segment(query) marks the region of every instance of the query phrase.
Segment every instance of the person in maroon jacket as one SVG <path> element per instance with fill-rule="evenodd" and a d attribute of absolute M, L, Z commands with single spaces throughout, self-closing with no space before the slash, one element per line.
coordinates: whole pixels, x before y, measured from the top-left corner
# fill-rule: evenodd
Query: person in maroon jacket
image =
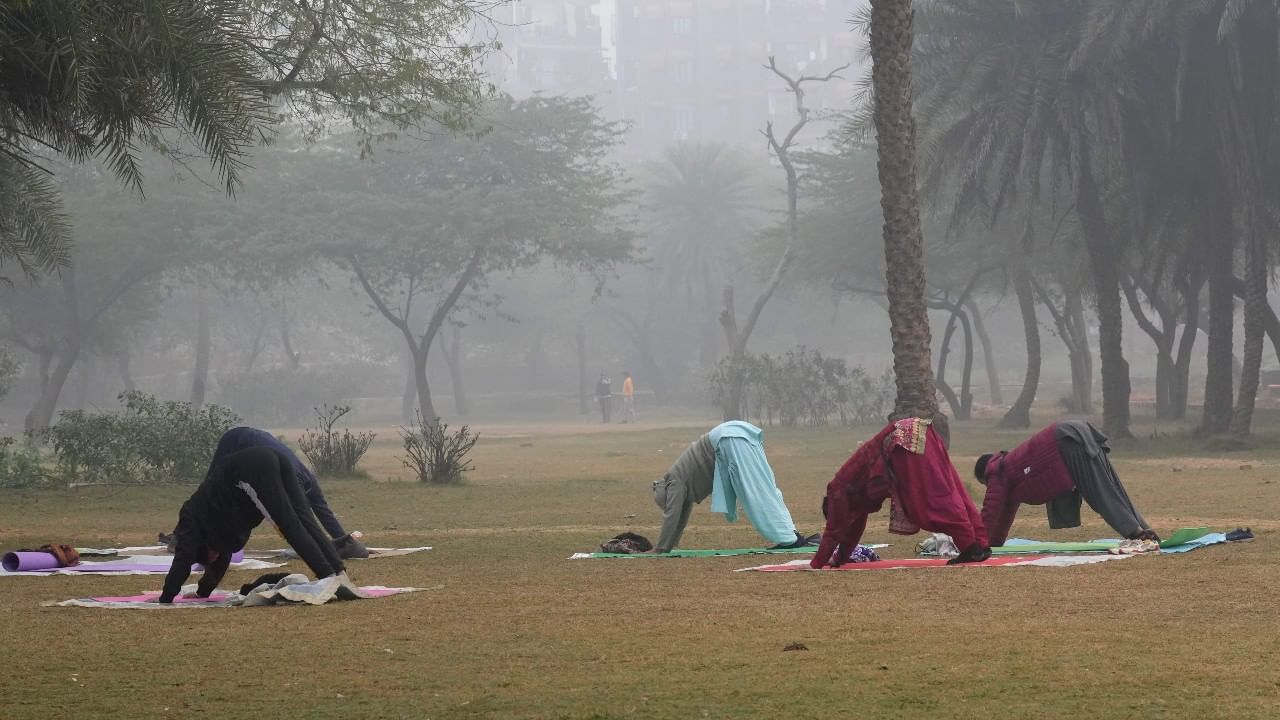
<path fill-rule="evenodd" d="M 1046 505 L 1050 529 L 1080 527 L 1080 508 L 1082 499 L 1124 538 L 1160 540 L 1133 505 L 1107 456 L 1110 450 L 1106 436 L 1087 421 L 1072 420 L 1052 424 L 1011 451 L 981 455 L 975 466 L 975 477 L 987 487 L 981 514 L 992 545 L 1003 546 L 1021 504 Z"/>
<path fill-rule="evenodd" d="M 869 514 L 879 511 L 886 499 L 891 500 L 890 532 L 909 535 L 922 529 L 950 534 L 963 553 L 949 563 L 980 562 L 991 556 L 983 520 L 950 460 L 945 445 L 928 420 L 908 418 L 892 422 L 854 452 L 828 484 L 823 508 L 827 523 L 811 567 L 838 566 L 848 562 L 864 532 Z"/>

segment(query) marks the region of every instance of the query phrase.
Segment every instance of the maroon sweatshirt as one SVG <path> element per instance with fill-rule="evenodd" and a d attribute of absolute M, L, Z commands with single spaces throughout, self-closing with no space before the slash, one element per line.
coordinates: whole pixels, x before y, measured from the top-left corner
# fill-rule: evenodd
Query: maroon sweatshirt
<path fill-rule="evenodd" d="M 1057 441 L 1055 422 L 1011 451 L 992 456 L 986 468 L 986 492 L 981 512 L 992 547 L 1002 546 L 1005 541 L 1021 504 L 1044 504 L 1073 489 L 1075 485 L 1062 458 Z"/>
<path fill-rule="evenodd" d="M 893 437 L 894 423 L 890 424 L 857 449 L 838 471 L 827 487 L 827 522 L 820 545 L 810 567 L 838 566 L 848 561 L 865 531 L 868 516 L 881 508 L 885 500 L 894 497 L 910 520 L 924 530 L 950 534 L 962 551 L 973 545 L 987 546 L 987 534 L 977 509 L 954 468 L 940 436 L 930 426 L 923 454 L 917 454 L 896 443 Z"/>

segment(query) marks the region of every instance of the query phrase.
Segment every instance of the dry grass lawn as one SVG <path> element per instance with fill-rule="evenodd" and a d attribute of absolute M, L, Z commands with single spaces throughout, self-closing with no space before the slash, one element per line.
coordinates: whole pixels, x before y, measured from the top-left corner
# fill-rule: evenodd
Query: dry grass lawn
<path fill-rule="evenodd" d="M 359 583 L 430 587 L 427 592 L 375 601 L 308 607 L 153 612 L 41 607 L 47 600 L 158 589 L 159 576 L 0 578 L 0 616 L 4 623 L 0 718 L 520 718 L 1177 718 L 1274 718 L 1280 716 L 1280 653 L 1275 532 L 1280 526 L 1280 450 L 1271 439 L 1251 453 L 1189 457 L 1196 445 L 1177 435 L 1118 445 L 1113 457 L 1136 503 L 1160 532 L 1202 523 L 1222 529 L 1251 525 L 1257 542 L 1087 567 L 780 574 L 732 573 L 759 558 L 566 561 L 624 528 L 655 536 L 658 517 L 648 486 L 696 433 L 687 428 L 641 427 L 608 432 L 497 432 L 476 447 L 476 470 L 461 487 L 429 488 L 404 481 L 393 436 L 385 433 L 368 464 L 372 480 L 326 480 L 325 492 L 345 523 L 381 545 L 434 545 L 430 553 L 351 564 Z M 8 548 L 53 541 L 95 546 L 147 543 L 172 524 L 189 488 L 110 488 L 0 492 L 0 545 Z M 774 430 L 766 431 L 767 448 L 786 498 L 803 532 L 819 530 L 821 488 L 867 430 Z M 685 547 L 740 547 L 760 544 L 748 524 L 727 525 L 704 505 L 696 508 Z M 1015 444 L 1019 434 L 998 434 L 984 421 L 956 427 L 953 457 L 965 476 L 978 452 Z M 1020 536 L 1079 541 L 1111 533 L 1085 510 L 1086 527 L 1048 534 L 1041 509 L 1027 508 L 1014 528 Z M 890 557 L 910 556 L 915 540 L 888 535 L 883 518 L 873 519 L 866 541 L 891 542 Z M 253 544 L 277 547 L 279 538 L 259 532 Z M 250 580 L 251 573 L 231 572 L 227 587 Z M 782 652 L 793 641 L 809 651 Z"/>

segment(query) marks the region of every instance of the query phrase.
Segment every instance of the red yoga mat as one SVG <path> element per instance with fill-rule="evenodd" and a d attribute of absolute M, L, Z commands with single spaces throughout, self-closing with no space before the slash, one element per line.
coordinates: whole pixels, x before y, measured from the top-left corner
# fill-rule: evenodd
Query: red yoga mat
<path fill-rule="evenodd" d="M 993 557 L 981 563 L 966 563 L 948 567 L 946 558 L 915 558 L 856 563 L 849 563 L 837 568 L 824 568 L 828 571 L 900 569 L 905 568 L 960 567 L 982 567 L 1006 565 L 1048 557 L 1044 555 L 1022 555 L 1020 556 L 1005 556 Z M 807 565 L 775 565 L 755 568 L 756 571 L 766 572 L 806 571 L 812 569 Z"/>

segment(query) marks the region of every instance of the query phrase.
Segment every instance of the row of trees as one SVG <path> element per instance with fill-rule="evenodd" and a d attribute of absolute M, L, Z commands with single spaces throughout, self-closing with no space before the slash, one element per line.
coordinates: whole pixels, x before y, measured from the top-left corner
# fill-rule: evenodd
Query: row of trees
<path fill-rule="evenodd" d="M 425 371 L 427 355 L 449 327 L 471 313 L 500 312 L 499 298 L 487 290 L 489 280 L 548 262 L 601 281 L 614 265 L 632 259 L 633 237 L 622 226 L 621 205 L 625 199 L 620 168 L 606 157 L 618 137 L 618 126 L 601 119 L 588 100 L 537 98 L 521 101 L 495 97 L 478 111 L 486 132 L 446 134 L 429 143 L 386 140 L 375 155 L 361 160 L 357 139 L 344 133 L 309 144 L 293 133 L 254 154 L 255 176 L 246 180 L 249 191 L 234 199 L 194 181 L 159 184 L 143 203 L 131 202 L 126 191 L 104 182 L 94 165 L 61 168 L 69 214 L 82 229 L 73 264 L 60 272 L 56 283 L 5 287 L 3 334 L 41 359 L 42 394 L 26 420 L 30 429 L 47 426 L 71 371 L 85 349 L 119 358 L 129 357 L 130 329 L 153 318 L 161 299 L 179 293 L 197 305 L 189 340 L 196 357 L 191 400 L 202 403 L 210 362 L 210 296 L 240 293 L 276 310 L 257 323 L 256 349 L 271 315 L 286 310 L 280 301 L 301 278 L 346 281 L 404 341 L 423 417 L 438 417 Z M 145 155 L 139 167 L 160 176 L 166 159 Z M 280 337 L 292 359 L 287 323 L 280 324 Z"/>
<path fill-rule="evenodd" d="M 913 33 L 910 2 L 874 3 L 860 20 L 871 32 L 874 61 L 866 92 L 830 151 L 802 155 L 805 246 L 797 278 L 870 298 L 891 310 L 898 375 L 920 380 L 917 397 L 940 390 L 958 418 L 971 412 L 974 337 L 988 346 L 980 302 L 1012 294 L 1023 318 L 1027 360 L 1024 385 L 1003 420 L 1008 426 L 1026 427 L 1041 375 L 1041 323 L 1060 338 L 1069 356 L 1073 385 L 1071 410 L 1091 412 L 1093 359 L 1087 311 L 1090 304 L 1098 326 L 1104 426 L 1115 437 L 1130 436 L 1130 370 L 1121 333 L 1129 314 L 1154 345 L 1157 415 L 1178 420 L 1187 414 L 1192 356 L 1200 334 L 1207 334 L 1207 370 L 1200 433 L 1244 439 L 1249 435 L 1267 333 L 1280 340 L 1280 323 L 1266 301 L 1277 214 L 1273 207 L 1277 146 L 1272 135 L 1280 105 L 1273 79 L 1280 61 L 1273 39 L 1280 17 L 1273 3 L 1225 0 L 1197 3 L 1126 3 L 924 0 L 917 7 L 911 58 L 885 61 Z M 919 162 L 929 282 L 912 238 L 919 234 L 910 213 L 915 185 L 905 176 Z M 924 310 L 942 311 L 948 319 L 936 366 L 930 365 Z M 1245 339 L 1238 386 L 1232 377 L 1235 299 L 1243 300 Z M 965 339 L 960 388 L 952 389 L 945 376 L 955 335 Z M 878 238 L 856 231 L 883 223 L 887 231 L 883 265 L 878 260 Z M 882 74 L 897 71 L 890 110 Z M 912 105 L 921 125 L 918 147 L 910 140 Z M 915 71 L 914 88 L 904 97 L 908 71 Z M 876 174 L 883 203 L 875 208 Z"/>

